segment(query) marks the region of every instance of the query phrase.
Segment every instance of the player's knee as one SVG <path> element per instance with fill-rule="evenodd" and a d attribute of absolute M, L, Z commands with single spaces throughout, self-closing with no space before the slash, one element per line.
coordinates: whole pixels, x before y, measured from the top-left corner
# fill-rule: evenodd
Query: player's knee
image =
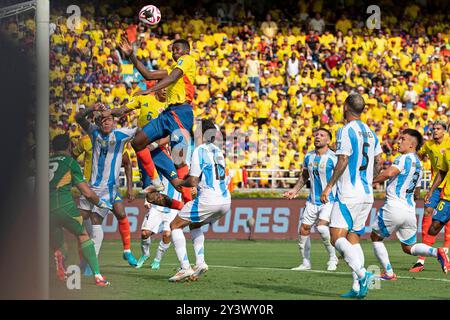
<path fill-rule="evenodd" d="M 411 253 L 411 246 L 401 243 L 401 245 L 403 252 L 410 255 Z"/>
<path fill-rule="evenodd" d="M 370 236 L 372 242 L 381 241 L 382 239 L 377 233 L 373 232 L 372 232 Z"/>
<path fill-rule="evenodd" d="M 428 230 L 427 234 L 432 236 L 436 236 L 437 235 L 439 231 L 435 228 L 434 224 L 433 226 L 432 224 Z"/>
<path fill-rule="evenodd" d="M 169 231 L 164 231 L 162 236 L 163 238 L 163 242 L 166 243 L 170 241 L 171 237 L 171 232 Z"/>
<path fill-rule="evenodd" d="M 433 214 L 434 210 L 434 208 L 432 207 L 428 207 L 426 208 L 425 209 L 424 214 L 425 216 L 429 216 Z"/>
<path fill-rule="evenodd" d="M 82 243 L 89 240 L 90 238 L 86 230 L 84 230 L 83 233 L 81 233 L 78 237 L 78 238 L 80 242 L 81 243 Z"/>
<path fill-rule="evenodd" d="M 302 224 L 300 228 L 300 234 L 303 235 L 307 235 L 309 234 L 311 229 L 311 225 L 303 224 Z"/>
<path fill-rule="evenodd" d="M 141 239 L 145 239 L 144 240 L 149 238 L 152 234 L 152 232 L 148 230 L 142 230 L 141 233 Z"/>

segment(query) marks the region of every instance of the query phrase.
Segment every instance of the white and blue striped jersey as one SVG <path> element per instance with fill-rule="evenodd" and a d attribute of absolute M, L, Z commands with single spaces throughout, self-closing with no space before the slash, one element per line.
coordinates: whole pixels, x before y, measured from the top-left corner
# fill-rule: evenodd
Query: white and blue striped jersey
<path fill-rule="evenodd" d="M 212 143 L 206 143 L 198 146 L 193 152 L 191 160 L 190 175 L 200 178 L 198 189 L 198 196 L 200 201 L 212 204 L 223 204 L 232 202 L 226 182 L 226 178 L 225 159 L 221 150 Z"/>
<path fill-rule="evenodd" d="M 366 124 L 359 120 L 355 120 L 350 122 L 338 130 L 337 137 L 337 146 L 336 155 L 345 155 L 349 156 L 348 165 L 343 173 L 337 182 L 337 197 L 340 202 L 345 203 L 373 203 L 373 190 L 372 186 L 374 165 L 374 160 L 376 156 L 382 153 L 381 146 L 376 135 Z"/>
<path fill-rule="evenodd" d="M 415 207 L 414 194 L 416 187 L 420 186 L 423 174 L 421 162 L 415 153 L 409 153 L 398 156 L 395 160 L 393 164 L 400 172 L 398 175 L 388 180 L 386 191 L 386 197 L 388 201 L 398 201 L 411 207 Z"/>
<path fill-rule="evenodd" d="M 164 185 L 164 189 L 161 193 L 166 195 L 170 198 L 179 201 L 181 200 L 181 193 L 179 193 L 165 176 L 158 172 L 159 175 L 161 180 Z M 152 208 L 153 207 L 157 210 L 166 214 L 174 213 L 178 212 L 178 210 L 172 209 L 165 207 L 152 204 Z"/>
<path fill-rule="evenodd" d="M 88 132 L 92 142 L 92 163 L 91 176 L 89 184 L 94 187 L 103 188 L 115 186 L 119 186 L 119 177 L 122 161 L 122 157 L 125 145 L 129 141 L 133 138 L 138 128 L 125 128 L 115 129 L 107 135 L 103 135 L 97 126 L 91 123 Z"/>
<path fill-rule="evenodd" d="M 329 150 L 321 156 L 317 154 L 315 150 L 307 153 L 304 160 L 303 167 L 308 170 L 309 177 L 311 184 L 310 192 L 309 196 L 307 200 L 308 201 L 315 205 L 323 205 L 320 199 L 323 190 L 324 190 L 331 178 L 334 170 L 334 168 L 337 162 L 337 158 L 333 151 Z M 336 186 L 334 186 L 329 196 L 329 201 L 334 203 L 336 195 Z"/>

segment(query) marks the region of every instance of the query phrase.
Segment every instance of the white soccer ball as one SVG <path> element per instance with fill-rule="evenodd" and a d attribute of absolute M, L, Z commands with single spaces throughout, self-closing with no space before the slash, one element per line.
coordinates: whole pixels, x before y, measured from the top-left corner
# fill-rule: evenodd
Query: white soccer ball
<path fill-rule="evenodd" d="M 155 6 L 153 5 L 146 5 L 140 10 L 139 14 L 139 18 L 142 23 L 149 25 L 155 25 L 159 23 L 161 19 L 161 13 L 159 9 Z"/>

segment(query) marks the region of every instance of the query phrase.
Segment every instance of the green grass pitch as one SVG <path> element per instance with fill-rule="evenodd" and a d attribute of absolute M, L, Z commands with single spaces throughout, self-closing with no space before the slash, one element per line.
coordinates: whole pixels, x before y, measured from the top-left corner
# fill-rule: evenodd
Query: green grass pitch
<path fill-rule="evenodd" d="M 291 271 L 290 268 L 300 265 L 296 241 L 264 240 L 255 241 L 239 240 L 206 240 L 205 246 L 206 261 L 210 270 L 196 282 L 169 283 L 167 279 L 174 274 L 178 265 L 173 247 L 169 249 L 161 264 L 161 269 L 156 271 L 149 268 L 159 241 L 155 239 L 151 246 L 151 257 L 141 269 L 133 269 L 122 259 L 121 241 L 104 241 L 100 256 L 101 272 L 112 282 L 110 287 L 100 288 L 93 285 L 93 279 L 82 276 L 81 290 L 67 290 L 65 283 L 59 281 L 51 273 L 51 299 L 145 299 L 149 300 L 180 299 L 202 300 L 207 299 L 230 299 L 234 300 L 257 299 L 286 299 L 290 300 L 325 299 L 340 299 L 338 295 L 345 292 L 351 287 L 351 276 L 346 262 L 340 259 L 337 272 L 326 272 L 327 255 L 321 242 L 317 240 L 312 242 L 311 257 L 313 271 Z M 450 277 L 443 273 L 436 259 L 428 258 L 424 271 L 414 274 L 407 271 L 417 258 L 403 254 L 398 241 L 385 241 L 394 270 L 400 278 L 396 281 L 381 281 L 379 289 L 370 290 L 366 299 L 450 299 Z M 369 241 L 363 241 L 362 244 L 366 259 L 366 266 L 378 265 Z M 78 256 L 72 245 L 69 249 L 70 256 L 67 263 L 77 263 Z M 134 240 L 131 248 L 138 259 L 140 252 L 139 242 Z M 195 263 L 191 241 L 187 240 L 190 262 Z"/>

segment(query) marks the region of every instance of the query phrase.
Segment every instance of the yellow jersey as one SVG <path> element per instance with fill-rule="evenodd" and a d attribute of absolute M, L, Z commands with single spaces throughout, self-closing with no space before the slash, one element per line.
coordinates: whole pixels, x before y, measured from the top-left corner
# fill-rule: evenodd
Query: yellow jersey
<path fill-rule="evenodd" d="M 450 149 L 450 136 L 446 135 L 440 144 L 437 143 L 433 140 L 429 140 L 424 144 L 423 148 L 423 152 L 427 154 L 430 160 L 432 172 L 432 179 L 433 181 L 437 173 L 439 164 L 442 160 L 444 154 L 446 150 Z M 439 187 L 441 189 L 444 185 L 446 180 L 444 180 Z"/>
<path fill-rule="evenodd" d="M 138 119 L 137 124 L 139 128 L 143 128 L 146 124 L 159 115 L 167 106 L 167 102 L 161 102 L 157 99 L 155 95 L 143 95 L 135 97 L 128 103 L 126 105 L 127 108 L 133 110 L 140 109 L 140 111 Z"/>
<path fill-rule="evenodd" d="M 83 168 L 84 166 L 83 173 L 86 180 L 86 181 L 90 181 L 91 170 L 92 164 L 92 143 L 90 138 L 88 135 L 84 135 L 79 140 L 72 152 L 75 157 L 75 158 L 79 158 L 84 152 L 84 163 Z"/>
<path fill-rule="evenodd" d="M 176 64 L 173 64 L 168 71 L 169 75 L 175 68 L 180 68 L 183 72 L 183 76 L 173 83 L 168 86 L 167 93 L 167 101 L 168 105 L 177 105 L 192 102 L 194 98 L 195 86 L 194 86 L 196 71 L 196 63 L 194 58 L 190 55 L 183 55 L 177 60 Z"/>
<path fill-rule="evenodd" d="M 450 201 L 450 172 L 449 168 L 450 158 L 450 149 L 445 149 L 443 156 L 441 157 L 437 167 L 439 170 L 447 172 L 443 181 L 442 190 L 440 196 L 440 198 L 445 200 Z"/>

